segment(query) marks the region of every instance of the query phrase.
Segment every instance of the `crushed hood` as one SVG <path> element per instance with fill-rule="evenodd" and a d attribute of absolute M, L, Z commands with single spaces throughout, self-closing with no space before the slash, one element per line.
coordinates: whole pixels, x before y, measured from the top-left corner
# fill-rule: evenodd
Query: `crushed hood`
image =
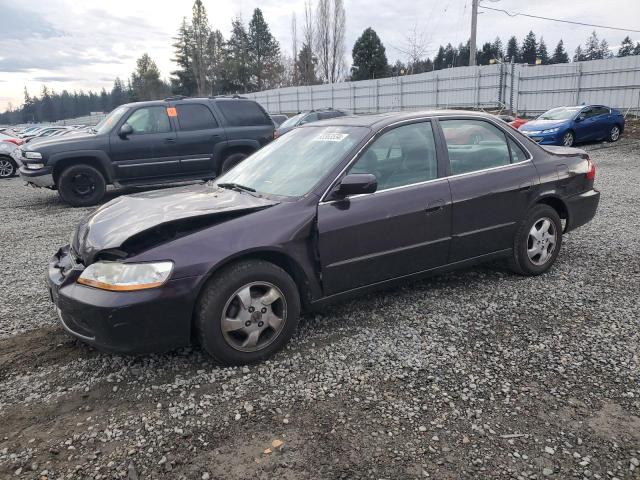
<path fill-rule="evenodd" d="M 197 217 L 209 217 L 214 224 L 215 217 L 232 212 L 254 211 L 273 206 L 279 202 L 238 191 L 220 188 L 209 184 L 201 184 L 121 196 L 103 205 L 82 220 L 78 226 L 72 240 L 72 248 L 87 264 L 92 262 L 96 254 L 103 250 L 120 248 L 124 242 L 134 236 L 159 226 L 178 222 Z"/>

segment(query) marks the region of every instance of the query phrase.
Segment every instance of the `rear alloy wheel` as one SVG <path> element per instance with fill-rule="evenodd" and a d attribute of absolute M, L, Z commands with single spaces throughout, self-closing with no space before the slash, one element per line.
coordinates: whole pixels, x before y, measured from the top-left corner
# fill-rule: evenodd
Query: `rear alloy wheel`
<path fill-rule="evenodd" d="M 522 223 L 515 236 L 513 254 L 510 263 L 511 268 L 517 273 L 524 275 L 538 275 L 547 271 L 554 263 L 558 255 L 562 241 L 562 225 L 561 220 L 556 210 L 547 205 L 540 204 L 531 209 L 528 216 Z"/>
<path fill-rule="evenodd" d="M 574 143 L 575 139 L 573 132 L 568 131 L 570 132 L 566 132 L 563 136 L 562 143 L 563 141 L 563 146 L 567 147 L 571 147 Z"/>
<path fill-rule="evenodd" d="M 620 133 L 620 128 L 616 125 L 614 125 L 610 130 L 608 138 L 609 142 L 616 142 L 620 137 L 621 131 Z"/>
<path fill-rule="evenodd" d="M 217 363 L 224 365 L 238 365 L 252 363 L 267 359 L 283 347 L 288 341 L 294 332 L 298 322 L 300 310 L 300 300 L 297 286 L 291 277 L 281 268 L 269 262 L 258 260 L 247 260 L 230 265 L 214 276 L 204 288 L 196 310 L 196 324 L 199 342 Z"/>
<path fill-rule="evenodd" d="M 15 163 L 11 159 L 2 157 L 0 159 L 0 178 L 8 178 L 13 177 L 16 173 L 17 168 Z"/>
<path fill-rule="evenodd" d="M 95 168 L 89 165 L 79 164 L 66 168 L 60 175 L 57 182 L 59 195 L 64 201 L 72 206 L 77 207 L 91 206 L 97 204 L 104 196 L 106 189 L 106 184 L 104 176 Z"/>

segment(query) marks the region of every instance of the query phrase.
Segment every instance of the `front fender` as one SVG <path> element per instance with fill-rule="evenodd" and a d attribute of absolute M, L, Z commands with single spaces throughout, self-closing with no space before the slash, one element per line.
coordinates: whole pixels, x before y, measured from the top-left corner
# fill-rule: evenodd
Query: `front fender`
<path fill-rule="evenodd" d="M 96 160 L 105 172 L 107 182 L 112 182 L 114 178 L 114 170 L 113 165 L 108 156 L 103 150 L 73 150 L 75 151 L 62 152 L 53 154 L 47 158 L 47 165 L 51 167 L 55 170 L 57 166 L 62 166 L 65 162 L 86 158 Z"/>

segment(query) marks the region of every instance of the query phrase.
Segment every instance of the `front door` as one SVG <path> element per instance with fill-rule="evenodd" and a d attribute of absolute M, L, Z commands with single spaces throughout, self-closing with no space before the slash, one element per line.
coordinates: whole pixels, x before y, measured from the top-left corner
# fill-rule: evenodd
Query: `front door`
<path fill-rule="evenodd" d="M 452 235 L 450 263 L 474 258 L 513 247 L 514 236 L 520 220 L 525 216 L 535 184 L 539 183 L 537 172 L 524 149 L 500 128 L 485 120 L 471 119 L 452 119 L 439 121 L 447 144 L 450 173 L 449 181 L 452 195 Z"/>
<path fill-rule="evenodd" d="M 430 269 L 446 263 L 449 249 L 451 224 L 450 191 L 447 179 L 438 177 L 437 157 L 432 122 L 422 121 L 393 128 L 379 136 L 364 152 L 350 169 L 348 173 L 371 173 L 377 177 L 378 187 L 375 193 L 321 203 L 318 208 L 319 247 L 323 286 L 328 295 Z"/>
<path fill-rule="evenodd" d="M 157 105 L 158 106 L 144 106 L 132 111 L 129 116 L 124 122 L 132 127 L 132 133 L 126 136 L 119 136 L 119 127 L 111 134 L 110 141 L 111 157 L 115 167 L 118 179 L 146 179 L 173 175 L 179 171 L 179 158 L 176 140 L 176 134 L 170 122 L 166 107 Z"/>

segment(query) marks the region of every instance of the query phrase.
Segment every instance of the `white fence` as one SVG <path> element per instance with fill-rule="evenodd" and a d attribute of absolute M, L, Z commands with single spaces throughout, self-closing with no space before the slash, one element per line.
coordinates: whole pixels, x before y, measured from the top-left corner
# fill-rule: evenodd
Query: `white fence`
<path fill-rule="evenodd" d="M 94 126 L 102 120 L 107 114 L 94 114 L 96 115 L 91 115 L 69 119 L 61 120 L 54 122 L 57 125 L 79 125 Z"/>
<path fill-rule="evenodd" d="M 271 113 L 290 113 L 317 108 L 329 107 L 348 110 L 356 114 L 404 110 L 443 109 L 449 108 L 504 109 L 522 115 L 534 115 L 560 105 L 575 105 L 584 103 L 603 104 L 640 115 L 640 56 L 625 57 L 566 64 L 538 66 L 506 64 L 472 67 L 460 67 L 413 75 L 333 84 L 281 88 L 246 95 L 258 101 Z"/>

